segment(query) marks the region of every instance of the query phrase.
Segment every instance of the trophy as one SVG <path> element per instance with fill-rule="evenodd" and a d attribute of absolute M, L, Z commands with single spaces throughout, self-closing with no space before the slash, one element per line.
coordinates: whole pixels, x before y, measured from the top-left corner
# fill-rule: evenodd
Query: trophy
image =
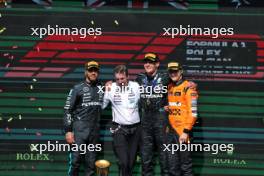
<path fill-rule="evenodd" d="M 108 176 L 109 170 L 110 165 L 111 165 L 109 161 L 105 160 L 97 160 L 95 163 L 97 176 Z"/>

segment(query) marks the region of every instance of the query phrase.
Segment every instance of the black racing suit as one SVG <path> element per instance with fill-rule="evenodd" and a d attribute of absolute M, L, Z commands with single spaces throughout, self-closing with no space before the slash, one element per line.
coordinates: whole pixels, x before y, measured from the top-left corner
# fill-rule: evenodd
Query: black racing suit
<path fill-rule="evenodd" d="M 88 144 L 98 145 L 99 133 L 99 120 L 101 113 L 101 107 L 103 100 L 103 91 L 101 91 L 101 83 L 97 82 L 89 83 L 85 81 L 85 82 L 75 85 L 73 89 L 71 89 L 67 98 L 65 107 L 64 108 L 64 128 L 65 132 L 73 132 L 74 134 L 75 143 L 79 148 L 81 144 L 84 145 L 90 145 Z M 78 176 L 81 162 L 83 159 L 85 162 L 85 176 L 89 176 L 94 175 L 96 155 L 96 151 L 90 151 L 86 150 L 84 155 L 84 151 L 76 151 L 76 147 L 73 152 L 73 144 L 72 149 L 69 156 L 69 166 L 68 176 Z"/>
<path fill-rule="evenodd" d="M 163 144 L 166 144 L 166 128 L 168 125 L 168 119 L 167 114 L 164 110 L 164 106 L 167 105 L 167 87 L 169 78 L 167 73 L 157 73 L 154 77 L 149 77 L 144 73 L 137 76 L 136 80 L 140 85 L 145 87 L 144 92 L 145 93 L 141 93 L 140 104 L 141 115 L 142 131 L 142 140 L 141 144 L 142 144 L 141 148 L 142 156 L 142 176 L 153 176 L 154 160 L 155 148 L 157 149 L 159 157 L 159 161 L 161 173 L 162 176 L 168 175 L 167 160 L 166 152 L 163 152 Z M 157 87 L 160 87 L 161 91 L 159 92 Z M 152 93 L 148 92 L 152 87 Z"/>

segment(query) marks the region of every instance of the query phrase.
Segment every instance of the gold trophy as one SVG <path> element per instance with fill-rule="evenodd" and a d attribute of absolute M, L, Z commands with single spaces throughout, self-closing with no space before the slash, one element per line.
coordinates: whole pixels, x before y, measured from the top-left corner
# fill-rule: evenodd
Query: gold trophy
<path fill-rule="evenodd" d="M 96 168 L 97 176 L 108 176 L 110 165 L 111 165 L 109 161 L 105 160 L 97 160 L 95 163 Z"/>

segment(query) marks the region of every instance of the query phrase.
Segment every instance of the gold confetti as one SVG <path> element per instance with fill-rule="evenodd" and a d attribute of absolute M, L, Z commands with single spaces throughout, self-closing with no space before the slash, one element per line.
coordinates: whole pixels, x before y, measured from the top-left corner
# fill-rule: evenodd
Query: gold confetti
<path fill-rule="evenodd" d="M 11 122 L 13 119 L 13 117 L 11 117 L 6 121 Z"/>
<path fill-rule="evenodd" d="M 42 108 L 40 107 L 37 109 L 40 111 L 42 111 Z"/>
<path fill-rule="evenodd" d="M 30 85 L 30 89 L 33 90 L 34 89 L 33 85 Z"/>
<path fill-rule="evenodd" d="M 94 25 L 94 21 L 92 19 L 91 24 Z"/>
<path fill-rule="evenodd" d="M 4 26 L 0 31 L 0 34 L 4 32 L 6 29 Z"/>
<path fill-rule="evenodd" d="M 33 81 L 36 82 L 37 82 L 37 79 L 34 78 Z"/>
<path fill-rule="evenodd" d="M 19 114 L 19 120 L 23 119 L 22 118 L 21 114 L 20 116 Z"/>
<path fill-rule="evenodd" d="M 119 25 L 118 21 L 116 20 L 113 22 L 117 25 Z"/>

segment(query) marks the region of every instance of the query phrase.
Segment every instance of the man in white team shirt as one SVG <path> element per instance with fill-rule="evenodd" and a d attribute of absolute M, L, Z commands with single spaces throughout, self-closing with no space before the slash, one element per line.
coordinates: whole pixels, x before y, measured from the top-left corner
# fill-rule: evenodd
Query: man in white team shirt
<path fill-rule="evenodd" d="M 113 135 L 113 147 L 115 154 L 118 159 L 119 171 L 119 176 L 132 176 L 133 166 L 136 159 L 137 150 L 139 145 L 141 129 L 140 128 L 140 121 L 138 105 L 140 97 L 139 83 L 128 80 L 128 71 L 125 65 L 118 65 L 114 70 L 114 74 L 116 82 L 114 82 L 106 88 L 104 98 L 103 109 L 111 102 L 112 106 L 112 126 L 110 130 Z"/>

